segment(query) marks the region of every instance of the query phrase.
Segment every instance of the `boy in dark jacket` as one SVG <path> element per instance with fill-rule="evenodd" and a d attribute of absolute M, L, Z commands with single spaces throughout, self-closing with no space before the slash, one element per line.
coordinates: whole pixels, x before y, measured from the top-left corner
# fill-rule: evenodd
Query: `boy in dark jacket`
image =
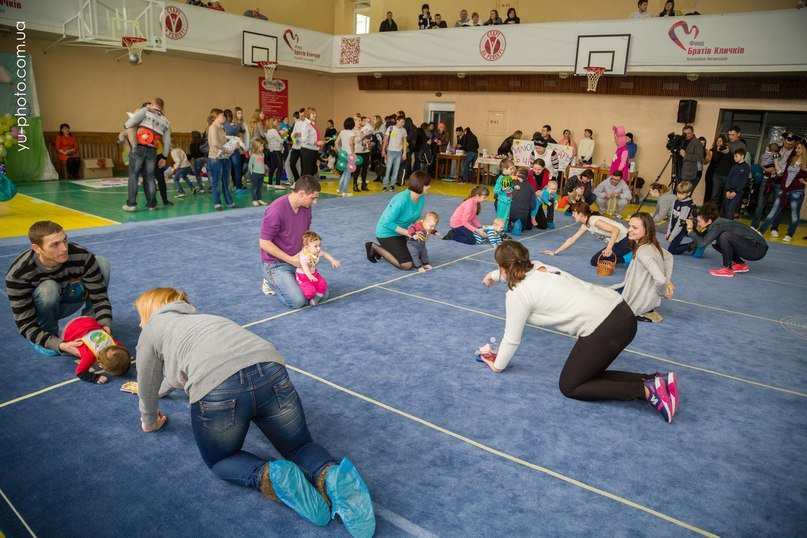
<path fill-rule="evenodd" d="M 745 161 L 746 150 L 742 148 L 735 150 L 733 155 L 735 163 L 732 167 L 726 179 L 723 206 L 723 218 L 733 220 L 735 212 L 741 203 L 745 190 L 748 184 L 750 173 L 750 167 Z"/>

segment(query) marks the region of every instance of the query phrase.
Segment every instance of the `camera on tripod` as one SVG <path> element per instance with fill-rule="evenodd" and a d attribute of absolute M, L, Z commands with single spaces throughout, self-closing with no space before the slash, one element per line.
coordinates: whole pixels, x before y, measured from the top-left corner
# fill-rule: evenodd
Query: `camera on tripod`
<path fill-rule="evenodd" d="M 671 131 L 667 136 L 666 149 L 671 152 L 676 153 L 681 149 L 683 149 L 684 145 L 685 137 L 681 134 L 677 134 Z"/>

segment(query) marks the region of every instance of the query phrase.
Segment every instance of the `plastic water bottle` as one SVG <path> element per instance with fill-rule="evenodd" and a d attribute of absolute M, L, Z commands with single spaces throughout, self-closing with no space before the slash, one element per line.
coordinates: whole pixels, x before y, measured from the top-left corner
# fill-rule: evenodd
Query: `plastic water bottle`
<path fill-rule="evenodd" d="M 496 340 L 496 338 L 491 336 L 490 341 L 490 351 L 494 356 L 498 354 L 499 344 Z"/>

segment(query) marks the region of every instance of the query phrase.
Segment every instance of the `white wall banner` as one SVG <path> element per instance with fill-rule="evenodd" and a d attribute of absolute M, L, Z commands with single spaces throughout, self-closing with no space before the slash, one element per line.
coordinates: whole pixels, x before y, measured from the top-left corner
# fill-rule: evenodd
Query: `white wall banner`
<path fill-rule="evenodd" d="M 381 33 L 352 37 L 361 43 L 350 42 L 350 47 L 360 51 L 350 63 L 336 61 L 342 54 L 343 42 L 335 43 L 333 69 L 338 72 L 415 70 L 420 71 L 450 72 L 481 70 L 485 72 L 512 71 L 549 72 L 574 71 L 578 35 L 593 36 L 631 34 L 628 72 L 662 73 L 675 72 L 803 72 L 807 70 L 807 54 L 793 52 L 807 50 L 807 10 L 791 10 L 639 20 L 618 20 L 501 26 Z"/>
<path fill-rule="evenodd" d="M 639 20 L 616 20 L 516 25 L 377 33 L 359 36 L 337 36 L 168 1 L 161 16 L 166 32 L 165 45 L 169 51 L 178 50 L 235 58 L 241 57 L 241 33 L 245 30 L 278 38 L 278 60 L 281 65 L 330 72 L 346 73 L 415 71 L 420 72 L 571 72 L 574 68 L 578 36 L 629 34 L 631 38 L 628 62 L 628 73 L 675 73 L 768 72 L 801 73 L 807 71 L 807 10 L 786 9 L 773 11 Z M 62 23 L 78 12 L 78 3 L 61 0 L 17 0 L 4 3 L 0 13 L 0 24 L 14 26 L 18 20 L 25 20 L 29 29 L 62 35 Z"/>

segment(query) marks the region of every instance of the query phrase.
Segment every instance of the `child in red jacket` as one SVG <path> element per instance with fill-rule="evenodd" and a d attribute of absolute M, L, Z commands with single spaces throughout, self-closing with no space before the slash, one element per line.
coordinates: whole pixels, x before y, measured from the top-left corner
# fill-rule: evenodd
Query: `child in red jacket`
<path fill-rule="evenodd" d="M 74 319 L 68 323 L 63 332 L 63 341 L 72 341 L 81 340 L 83 345 L 79 346 L 80 360 L 75 373 L 81 380 L 92 383 L 101 384 L 108 382 L 107 376 L 90 373 L 90 368 L 97 362 L 102 369 L 111 375 L 121 376 L 127 373 L 130 367 L 131 359 L 129 352 L 116 340 L 92 317 L 83 316 Z"/>

